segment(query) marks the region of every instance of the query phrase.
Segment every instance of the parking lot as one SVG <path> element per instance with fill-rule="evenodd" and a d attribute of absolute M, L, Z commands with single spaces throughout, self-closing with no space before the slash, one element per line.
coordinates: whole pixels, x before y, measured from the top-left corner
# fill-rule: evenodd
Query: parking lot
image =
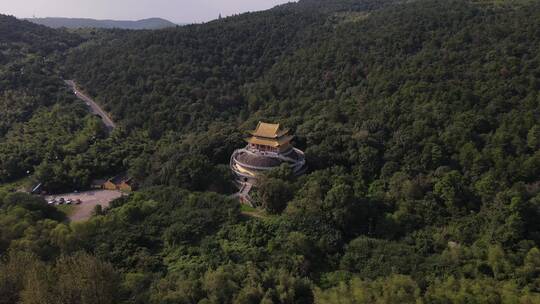
<path fill-rule="evenodd" d="M 100 205 L 104 208 L 108 207 L 112 201 L 124 195 L 123 192 L 111 190 L 96 190 L 92 191 L 89 191 L 77 193 L 71 193 L 46 196 L 45 199 L 49 202 L 56 200 L 58 202 L 50 204 L 58 205 L 59 200 L 63 199 L 65 205 L 68 200 L 72 200 L 73 212 L 69 215 L 69 219 L 73 222 L 83 221 L 89 219 L 92 215 L 92 213 L 96 205 Z"/>

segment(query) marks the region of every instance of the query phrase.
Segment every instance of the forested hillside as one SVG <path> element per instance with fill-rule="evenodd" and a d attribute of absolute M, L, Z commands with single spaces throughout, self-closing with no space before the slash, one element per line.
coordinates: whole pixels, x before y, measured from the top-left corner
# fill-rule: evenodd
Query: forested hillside
<path fill-rule="evenodd" d="M 67 189 L 113 170 L 127 170 L 141 185 L 140 191 L 114 202 L 111 208 L 84 223 L 72 224 L 37 200 L 22 194 L 0 193 L 0 295 L 0 303 L 56 303 L 69 300 L 87 303 L 540 303 L 540 97 L 540 3 L 533 1 L 420 0 L 416 1 L 304 0 L 263 12 L 245 14 L 204 24 L 157 31 L 104 31 L 52 60 L 50 64 L 78 82 L 110 112 L 121 127 L 107 138 L 88 117 L 85 125 L 70 124 L 69 131 L 81 129 L 81 135 L 60 144 L 59 157 L 29 163 L 50 189 Z M 228 195 L 232 190 L 227 164 L 231 151 L 243 145 L 242 132 L 253 128 L 258 120 L 278 122 L 296 131 L 295 144 L 305 150 L 310 170 L 297 179 L 284 167 L 270 173 L 254 196 L 267 212 L 262 218 L 248 217 Z M 28 158 L 14 158 L 9 167 L 1 157 L 15 150 L 0 140 L 0 171 L 21 167 Z M 32 140 L 10 130 L 5 137 L 21 145 Z M 63 115 L 58 104 L 42 115 Z M 43 117 L 33 117 L 26 126 L 41 125 Z M 31 150 L 42 156 L 42 144 Z M 68 280 L 80 284 L 54 284 Z"/>
<path fill-rule="evenodd" d="M 43 182 L 47 190 L 53 192 L 87 188 L 93 177 L 117 172 L 123 157 L 114 157 L 117 161 L 111 159 L 111 147 L 115 147 L 115 137 L 106 138 L 106 133 L 99 119 L 89 114 L 85 105 L 77 100 L 64 84 L 58 63 L 68 50 L 80 44 L 85 40 L 78 35 L 37 25 L 8 16 L 0 15 L 0 89 L 0 183 L 10 182 L 27 177 L 29 185 Z"/>
<path fill-rule="evenodd" d="M 82 40 L 78 36 L 56 31 L 27 22 L 22 22 L 12 17 L 0 15 L 0 90 L 2 98 L 0 117 L 0 138 L 6 133 L 9 127 L 13 126 L 16 122 L 27 120 L 32 112 L 41 106 L 54 104 L 53 98 L 55 91 L 58 91 L 56 80 L 50 76 L 53 70 L 51 59 L 47 60 L 46 56 L 62 52 L 79 44 Z"/>

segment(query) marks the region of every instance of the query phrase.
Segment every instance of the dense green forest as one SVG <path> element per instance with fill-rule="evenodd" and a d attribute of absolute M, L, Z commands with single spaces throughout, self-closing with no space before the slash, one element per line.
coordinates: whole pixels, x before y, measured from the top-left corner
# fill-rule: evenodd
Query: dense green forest
<path fill-rule="evenodd" d="M 0 303 L 465 303 L 540 303 L 540 38 L 540 2 L 532 1 L 419 0 L 415 1 L 335 0 L 303 0 L 262 12 L 244 14 L 199 25 L 154 31 L 99 30 L 90 34 L 55 31 L 7 17 L 0 17 L 0 183 L 31 175 L 51 192 L 85 188 L 93 178 L 125 170 L 140 183 L 140 190 L 115 202 L 85 223 L 68 223 L 65 216 L 36 197 L 21 193 L 0 192 Z M 296 131 L 295 145 L 305 150 L 310 171 L 297 179 L 284 167 L 269 173 L 255 195 L 267 213 L 261 217 L 249 217 L 229 195 L 234 190 L 227 164 L 232 152 L 243 145 L 243 132 L 253 128 L 258 120 L 278 122 Z M 112 116 L 119 126 L 110 134 L 66 90 L 60 76 L 77 80 Z"/>
<path fill-rule="evenodd" d="M 52 30 L 45 27 L 39 27 L 27 22 L 19 21 L 12 17 L 0 16 L 0 87 L 1 91 L 0 100 L 0 138 L 4 137 L 6 133 L 18 123 L 26 121 L 41 107 L 51 105 L 61 99 L 58 95 L 59 90 L 57 79 L 50 77 L 54 69 L 53 56 L 79 44 L 83 41 L 78 36 Z"/>

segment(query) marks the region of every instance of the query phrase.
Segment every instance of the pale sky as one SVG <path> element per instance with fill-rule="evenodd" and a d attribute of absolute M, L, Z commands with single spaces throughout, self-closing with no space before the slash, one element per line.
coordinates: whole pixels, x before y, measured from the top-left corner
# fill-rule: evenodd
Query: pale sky
<path fill-rule="evenodd" d="M 208 21 L 217 18 L 221 13 L 224 17 L 234 14 L 251 11 L 256 11 L 268 9 L 277 5 L 294 1 L 292 0 L 0 0 L 0 14 L 14 15 L 19 18 L 38 17 L 65 17 L 124 20 L 135 20 L 153 17 L 161 17 L 176 23 L 191 23 Z"/>

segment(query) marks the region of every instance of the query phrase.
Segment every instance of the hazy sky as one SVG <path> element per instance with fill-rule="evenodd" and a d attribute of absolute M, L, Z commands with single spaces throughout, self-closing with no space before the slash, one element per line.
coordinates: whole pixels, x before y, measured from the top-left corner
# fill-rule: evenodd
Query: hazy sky
<path fill-rule="evenodd" d="M 294 0 L 0 0 L 0 13 L 13 15 L 20 18 L 33 17 L 73 17 L 102 19 L 133 20 L 154 17 L 161 17 L 177 23 L 201 22 L 216 19 L 220 13 L 225 16 L 242 12 L 264 10 L 283 3 L 291 2 Z"/>

